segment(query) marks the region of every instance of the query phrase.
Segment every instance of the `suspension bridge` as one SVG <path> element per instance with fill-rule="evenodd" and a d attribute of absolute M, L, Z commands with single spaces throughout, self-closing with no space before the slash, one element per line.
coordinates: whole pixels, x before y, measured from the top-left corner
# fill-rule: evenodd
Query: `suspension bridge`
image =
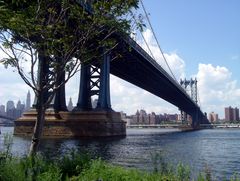
<path fill-rule="evenodd" d="M 140 1 L 144 12 L 151 30 L 156 40 L 160 52 L 169 70 L 165 70 L 162 66 L 157 63 L 149 46 L 147 44 L 148 52 L 143 49 L 134 39 L 129 36 L 124 36 L 116 34 L 116 38 L 118 41 L 118 45 L 113 51 L 122 55 L 112 61 L 111 52 L 105 54 L 99 62 L 93 61 L 89 64 L 82 64 L 81 71 L 79 93 L 77 104 L 71 113 L 66 110 L 65 93 L 65 88 L 63 87 L 56 92 L 51 110 L 46 113 L 46 120 L 44 132 L 44 136 L 62 136 L 66 137 L 79 136 L 113 136 L 126 134 L 126 125 L 121 119 L 120 114 L 112 110 L 110 95 L 110 74 L 114 75 L 137 86 L 178 107 L 181 111 L 183 115 L 190 115 L 191 119 L 191 128 L 198 129 L 200 124 L 207 124 L 208 120 L 197 103 L 196 95 L 197 88 L 194 94 L 195 96 L 188 95 L 185 89 L 187 85 L 195 85 L 191 82 L 180 85 L 173 73 L 156 38 L 155 34 L 146 10 L 141 0 Z M 18 135 L 24 135 L 31 134 L 33 129 L 36 116 L 36 112 L 33 110 L 24 114 L 23 117 L 15 121 L 15 128 L 14 133 Z M 97 107 L 93 108 L 91 101 L 92 96 L 97 96 L 98 100 Z"/>

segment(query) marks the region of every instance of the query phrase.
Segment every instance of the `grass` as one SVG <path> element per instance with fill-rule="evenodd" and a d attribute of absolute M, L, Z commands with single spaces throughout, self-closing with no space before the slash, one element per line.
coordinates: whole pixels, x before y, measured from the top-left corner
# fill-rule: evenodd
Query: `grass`
<path fill-rule="evenodd" d="M 155 169 L 151 172 L 147 172 L 135 169 L 128 169 L 118 166 L 114 166 L 100 159 L 91 159 L 89 155 L 74 152 L 70 152 L 69 154 L 61 158 L 53 160 L 46 160 L 43 156 L 39 155 L 32 157 L 15 157 L 1 153 L 0 170 L 0 180 L 3 181 L 52 181 L 94 181 L 186 181 L 191 180 L 190 174 L 191 176 L 190 168 L 180 163 L 175 169 L 171 168 L 160 169 L 160 170 Z M 199 181 L 207 180 L 211 180 L 209 174 L 201 173 L 197 179 Z M 238 179 L 234 177 L 235 178 L 231 179 L 237 181 Z"/>

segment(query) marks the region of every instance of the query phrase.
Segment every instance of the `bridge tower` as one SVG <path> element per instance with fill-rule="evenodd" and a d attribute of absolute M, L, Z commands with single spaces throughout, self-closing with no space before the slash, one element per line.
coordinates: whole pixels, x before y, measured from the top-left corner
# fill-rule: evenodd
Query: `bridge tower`
<path fill-rule="evenodd" d="M 198 102 L 198 96 L 197 91 L 198 93 L 197 86 L 197 80 L 196 78 L 194 79 L 191 78 L 190 80 L 185 80 L 187 79 L 182 80 L 181 78 L 180 83 L 180 84 L 184 89 L 187 93 L 188 92 L 188 88 L 190 88 L 190 95 L 193 101 L 197 104 Z M 181 112 L 181 116 L 182 122 L 184 122 L 188 120 L 188 114 L 182 110 L 179 112 Z M 191 118 L 194 119 L 196 118 Z"/>
<path fill-rule="evenodd" d="M 110 61 L 111 57 L 108 53 L 103 55 L 103 59 L 100 63 L 98 60 L 96 64 L 83 63 L 81 68 L 81 72 L 79 94 L 77 105 L 74 109 L 73 111 L 88 111 L 93 110 L 92 103 L 92 97 L 97 95 L 98 99 L 97 106 L 95 110 L 102 111 L 112 111 L 111 107 L 110 94 Z"/>
<path fill-rule="evenodd" d="M 48 137 L 67 137 L 110 136 L 122 136 L 126 135 L 126 124 L 123 120 L 122 122 L 120 113 L 112 110 L 110 98 L 110 69 L 111 53 L 102 53 L 104 55 L 97 60 L 91 60 L 86 63 L 82 63 L 81 68 L 79 95 L 76 107 L 72 111 L 68 111 L 66 107 L 65 94 L 65 85 L 63 85 L 57 90 L 49 107 L 46 111 L 45 118 L 46 119 L 43 131 L 43 136 Z M 32 109 L 24 114 L 21 118 L 15 121 L 14 135 L 20 135 L 31 136 L 33 131 L 37 114 L 36 111 L 36 101 Z M 93 108 L 91 99 L 94 96 L 98 98 L 97 107 Z M 44 71 L 43 69 L 44 74 L 48 74 L 50 71 L 46 65 L 43 65 Z M 65 77 L 60 75 L 57 83 L 61 84 Z M 44 95 L 48 97 L 48 92 Z"/>

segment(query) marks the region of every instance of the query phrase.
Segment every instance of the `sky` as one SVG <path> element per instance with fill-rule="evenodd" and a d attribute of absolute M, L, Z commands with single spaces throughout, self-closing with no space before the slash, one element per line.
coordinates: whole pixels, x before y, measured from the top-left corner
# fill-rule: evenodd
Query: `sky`
<path fill-rule="evenodd" d="M 224 108 L 229 106 L 240 107 L 240 73 L 238 72 L 240 65 L 240 13 L 239 9 L 240 5 L 240 0 L 155 0 L 143 0 L 144 5 L 149 15 L 150 20 L 155 33 L 162 50 L 169 64 L 177 79 L 184 78 L 188 79 L 197 77 L 198 83 L 198 90 L 201 109 L 208 113 L 213 111 L 219 114 L 220 118 L 224 118 Z M 159 98 L 118 78 L 111 76 L 111 98 L 112 106 L 115 111 L 123 111 L 129 114 L 134 114 L 139 109 L 144 109 L 148 112 L 165 113 L 178 113 L 178 109 L 174 106 Z M 9 100 L 25 102 L 27 91 L 30 90 L 19 77 L 18 74 L 11 69 L 5 69 L 0 64 L 0 104 L 4 104 Z M 166 66 L 148 25 L 144 31 L 143 34 L 151 49 L 157 62 L 165 68 Z M 76 74 L 66 86 L 67 100 L 71 97 L 76 105 L 80 77 Z M 146 46 L 142 40 L 137 37 L 135 38 L 144 49 Z M 147 23 L 146 16 L 143 20 Z M 140 9 L 139 13 L 143 12 Z M 4 56 L 1 53 L 0 57 Z M 34 97 L 32 92 L 32 99 Z"/>

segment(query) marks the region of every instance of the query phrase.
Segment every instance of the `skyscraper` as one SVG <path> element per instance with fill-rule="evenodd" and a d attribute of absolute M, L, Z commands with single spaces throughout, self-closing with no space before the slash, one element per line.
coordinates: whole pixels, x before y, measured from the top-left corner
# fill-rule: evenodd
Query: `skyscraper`
<path fill-rule="evenodd" d="M 70 112 L 71 111 L 73 110 L 73 106 L 72 99 L 70 96 L 69 102 L 67 108 Z"/>
<path fill-rule="evenodd" d="M 27 112 L 30 108 L 31 106 L 31 97 L 30 92 L 29 90 L 27 94 L 26 103 L 25 109 Z"/>
<path fill-rule="evenodd" d="M 14 102 L 10 100 L 7 102 L 6 109 L 6 111 L 10 110 L 15 108 Z"/>
<path fill-rule="evenodd" d="M 5 115 L 5 106 L 4 105 L 0 105 L 0 113 L 3 115 Z"/>
<path fill-rule="evenodd" d="M 25 109 L 25 105 L 21 103 L 20 99 L 17 103 L 15 113 L 13 116 L 15 118 L 17 118 L 21 116 Z"/>

